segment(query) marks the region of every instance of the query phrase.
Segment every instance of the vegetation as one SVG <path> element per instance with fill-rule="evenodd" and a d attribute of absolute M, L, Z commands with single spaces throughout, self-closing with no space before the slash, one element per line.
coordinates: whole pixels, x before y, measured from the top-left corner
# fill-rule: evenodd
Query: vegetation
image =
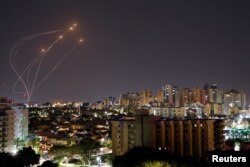
<path fill-rule="evenodd" d="M 35 151 L 30 147 L 26 147 L 19 151 L 18 151 L 16 155 L 12 155 L 8 153 L 3 153 L 5 152 L 0 153 L 0 167 L 30 167 L 39 163 L 40 157 L 40 155 L 35 153 Z M 57 167 L 58 165 L 50 161 L 46 161 L 40 166 L 37 167 Z"/>
<path fill-rule="evenodd" d="M 19 166 L 16 160 L 11 154 L 2 152 L 1 154 L 0 152 L 0 167 L 5 167 L 9 166 L 14 167 L 22 167 L 20 164 Z"/>
<path fill-rule="evenodd" d="M 142 164 L 144 165 L 142 166 L 147 167 L 171 167 L 171 166 L 168 162 L 160 161 L 148 161 Z"/>
<path fill-rule="evenodd" d="M 190 167 L 201 166 L 205 167 L 206 163 L 204 162 L 198 161 L 192 158 L 188 158 L 184 159 L 179 156 L 178 156 L 171 154 L 164 150 L 155 150 L 151 148 L 143 147 L 134 147 L 133 149 L 121 156 L 116 156 L 113 162 L 113 166 L 126 167 Z"/>
<path fill-rule="evenodd" d="M 56 159 L 58 158 L 67 157 L 72 158 L 71 156 L 75 155 L 79 155 L 83 158 L 81 159 L 86 162 L 90 165 L 91 163 L 91 158 L 95 153 L 96 155 L 97 151 L 100 147 L 99 143 L 98 143 L 91 139 L 83 139 L 79 144 L 70 146 L 54 146 L 51 151 L 53 155 L 54 155 Z"/>
<path fill-rule="evenodd" d="M 37 167 L 58 167 L 58 164 L 56 163 L 51 162 L 53 161 L 47 161 L 43 162 L 44 163 L 40 166 Z"/>
<path fill-rule="evenodd" d="M 28 148 L 23 148 L 22 150 L 18 151 L 16 155 L 15 156 L 16 161 L 17 159 L 18 164 L 20 164 L 24 166 L 29 166 L 34 165 L 39 163 L 40 155 L 35 153 L 35 151 L 30 147 L 26 147 Z"/>

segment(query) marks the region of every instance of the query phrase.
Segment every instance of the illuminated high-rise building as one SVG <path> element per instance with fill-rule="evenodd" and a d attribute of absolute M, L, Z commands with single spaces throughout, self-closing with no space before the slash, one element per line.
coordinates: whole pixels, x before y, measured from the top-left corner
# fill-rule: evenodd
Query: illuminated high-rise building
<path fill-rule="evenodd" d="M 210 102 L 213 103 L 216 101 L 216 97 L 217 85 L 216 83 L 212 83 L 211 85 L 209 84 L 205 84 L 204 89 L 206 92 L 206 103 Z"/>
<path fill-rule="evenodd" d="M 197 103 L 201 103 L 202 105 L 202 89 L 197 87 L 195 88 L 192 89 L 192 90 L 194 98 L 194 102 Z"/>
<path fill-rule="evenodd" d="M 12 152 L 19 148 L 17 148 L 16 142 L 21 140 L 25 141 L 27 136 L 28 136 L 28 110 L 24 109 L 23 106 L 16 105 L 14 104 L 5 104 L 1 103 L 0 106 L 0 129 L 1 133 L 0 138 L 0 151 L 11 152 Z"/>
<path fill-rule="evenodd" d="M 142 90 L 141 95 L 141 106 L 145 106 L 149 105 L 149 104 L 152 99 L 152 94 L 150 90 L 146 89 L 144 90 Z"/>
<path fill-rule="evenodd" d="M 232 90 L 230 91 L 225 93 L 224 96 L 223 107 L 224 113 L 225 115 L 229 115 L 233 114 L 229 112 L 234 112 L 235 109 L 245 109 L 246 107 L 246 96 L 244 92 L 242 91 Z"/>
<path fill-rule="evenodd" d="M 158 90 L 156 96 L 156 101 L 161 102 L 165 101 L 164 100 L 164 97 L 163 90 Z"/>
<path fill-rule="evenodd" d="M 136 107 L 140 106 L 141 101 L 141 97 L 139 93 L 135 93 L 126 92 L 122 93 L 121 94 L 119 100 L 119 105 L 122 106 L 132 106 Z"/>
<path fill-rule="evenodd" d="M 181 103 L 180 105 L 180 94 L 179 90 L 175 85 L 173 88 L 173 95 L 174 107 L 180 107 Z"/>
<path fill-rule="evenodd" d="M 189 103 L 189 95 L 190 89 L 188 88 L 184 88 L 180 90 L 180 102 L 181 106 L 187 106 Z"/>
<path fill-rule="evenodd" d="M 169 84 L 166 85 L 162 87 L 163 95 L 164 102 L 165 102 L 170 106 L 175 107 L 173 106 L 178 106 L 179 108 L 180 104 L 180 99 L 179 92 L 177 87 Z"/>
<path fill-rule="evenodd" d="M 223 102 L 223 97 L 224 91 L 222 90 L 217 90 L 216 93 L 216 103 L 222 104 Z"/>

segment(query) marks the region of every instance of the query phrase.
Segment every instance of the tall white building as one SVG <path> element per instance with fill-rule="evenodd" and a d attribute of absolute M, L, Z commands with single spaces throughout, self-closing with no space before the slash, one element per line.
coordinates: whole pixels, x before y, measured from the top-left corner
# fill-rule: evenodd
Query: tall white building
<path fill-rule="evenodd" d="M 24 107 L 13 104 L 0 103 L 0 152 L 12 152 L 16 150 L 17 149 L 18 141 L 22 140 L 25 141 L 25 140 L 28 135 L 28 110 L 23 108 Z"/>
<path fill-rule="evenodd" d="M 175 86 L 173 86 L 169 84 L 165 85 L 162 88 L 163 93 L 163 97 L 164 101 L 170 105 L 171 106 L 179 107 L 180 105 L 180 100 L 178 88 Z"/>
<path fill-rule="evenodd" d="M 150 102 L 151 100 L 152 102 L 152 94 L 150 90 L 148 89 L 144 89 L 146 90 L 142 90 L 141 93 L 141 106 L 148 106 Z"/>
<path fill-rule="evenodd" d="M 223 102 L 224 114 L 226 115 L 230 115 L 230 111 L 233 111 L 233 108 L 243 109 L 243 111 L 246 107 L 246 96 L 244 92 L 242 91 L 232 90 L 230 91 L 225 93 L 224 96 L 224 104 Z"/>

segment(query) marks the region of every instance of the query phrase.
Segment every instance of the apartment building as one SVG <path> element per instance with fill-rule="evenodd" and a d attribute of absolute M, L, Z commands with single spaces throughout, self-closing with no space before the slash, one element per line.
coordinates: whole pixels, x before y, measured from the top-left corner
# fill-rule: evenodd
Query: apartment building
<path fill-rule="evenodd" d="M 144 146 L 153 147 L 153 126 L 155 121 L 158 117 L 153 116 L 149 116 L 148 111 L 142 110 L 138 110 L 135 117 L 125 117 L 121 119 L 111 121 L 112 129 L 112 144 L 113 154 L 116 155 L 121 155 L 125 153 L 135 146 Z"/>
<path fill-rule="evenodd" d="M 159 149 L 163 149 L 167 150 L 172 153 L 185 157 L 192 156 L 198 158 L 205 158 L 208 151 L 217 150 L 222 150 L 224 143 L 224 131 L 223 133 L 224 125 L 224 120 L 218 119 L 188 119 L 176 120 L 170 119 L 168 120 L 160 120 L 155 122 L 153 135 L 154 137 L 154 148 Z"/>
<path fill-rule="evenodd" d="M 28 110 L 25 109 L 21 106 L 19 106 L 15 104 L 8 104 L 0 103 L 0 152 L 12 152 L 16 150 L 18 145 L 16 141 L 25 140 L 28 135 Z"/>
<path fill-rule="evenodd" d="M 114 155 L 121 155 L 125 153 L 135 146 L 144 146 L 153 147 L 156 149 L 165 149 L 171 153 L 179 155 L 183 157 L 195 157 L 198 159 L 206 157 L 208 151 L 217 150 L 222 150 L 224 145 L 224 120 L 220 119 L 162 119 L 161 117 L 152 115 L 146 114 L 146 111 L 140 112 L 137 111 L 135 117 L 121 119 L 112 121 L 112 130 L 113 152 Z"/>

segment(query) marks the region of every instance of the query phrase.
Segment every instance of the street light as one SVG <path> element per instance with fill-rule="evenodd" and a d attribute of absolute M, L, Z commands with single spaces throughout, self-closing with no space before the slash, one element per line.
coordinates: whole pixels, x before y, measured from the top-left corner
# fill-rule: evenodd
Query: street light
<path fill-rule="evenodd" d="M 98 163 L 98 166 L 101 166 L 101 159 L 98 155 L 96 158 L 96 159 Z"/>
<path fill-rule="evenodd" d="M 64 160 L 65 164 L 66 162 L 66 166 L 68 166 L 68 159 L 65 155 Z"/>
<path fill-rule="evenodd" d="M 234 151 L 240 151 L 240 143 L 236 142 L 235 143 Z"/>

